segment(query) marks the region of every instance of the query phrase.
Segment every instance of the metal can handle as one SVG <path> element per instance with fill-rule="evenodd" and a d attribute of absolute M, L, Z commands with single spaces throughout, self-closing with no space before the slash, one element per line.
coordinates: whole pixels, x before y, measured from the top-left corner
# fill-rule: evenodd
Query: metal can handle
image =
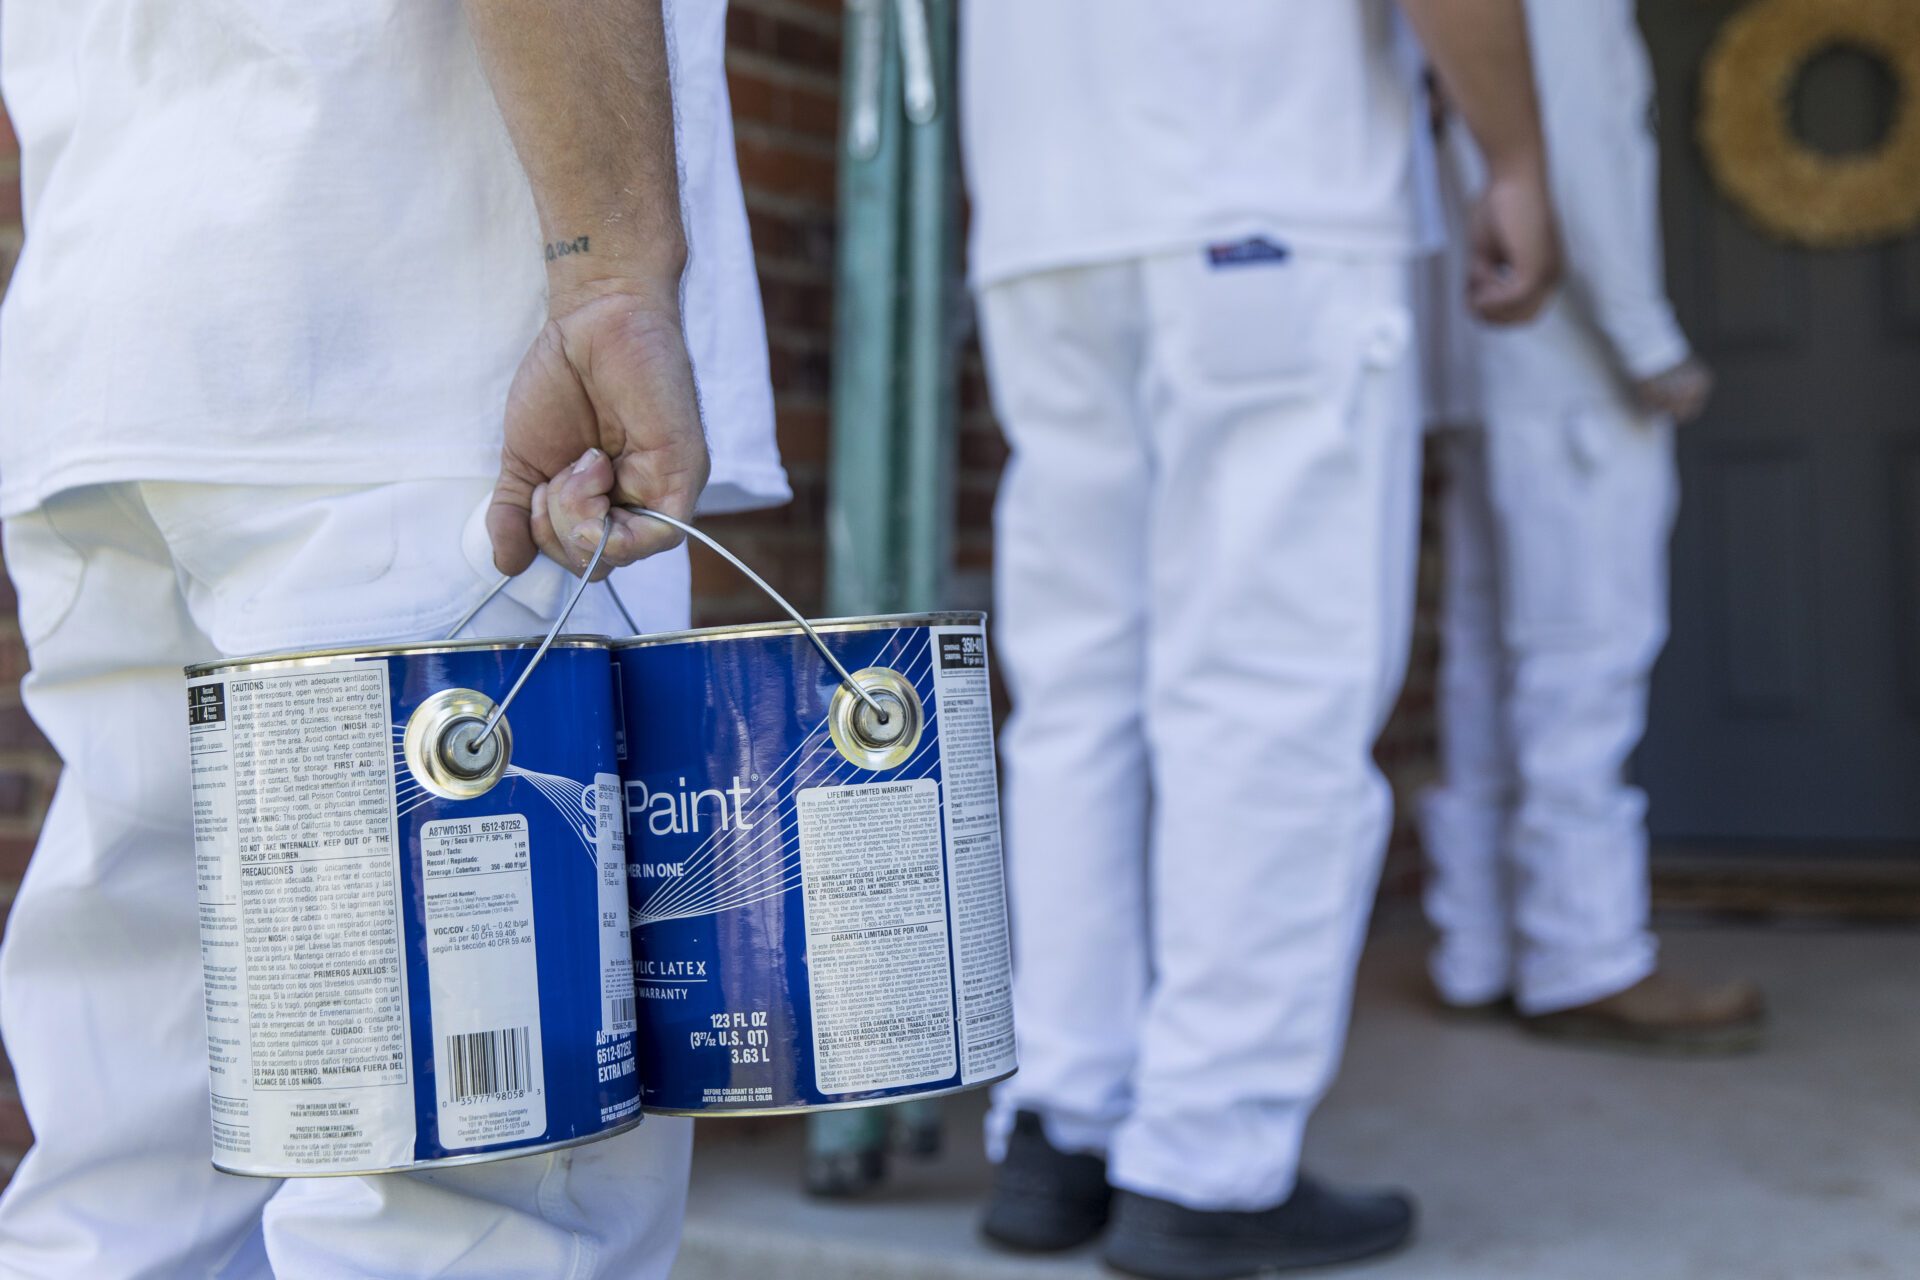
<path fill-rule="evenodd" d="M 703 544 L 738 570 L 782 609 L 802 630 L 847 690 L 862 701 L 883 726 L 889 723 L 891 715 L 860 682 L 856 681 L 804 616 L 783 596 L 742 560 L 706 533 L 681 520 L 641 506 L 623 506 L 623 510 L 664 523 Z"/>

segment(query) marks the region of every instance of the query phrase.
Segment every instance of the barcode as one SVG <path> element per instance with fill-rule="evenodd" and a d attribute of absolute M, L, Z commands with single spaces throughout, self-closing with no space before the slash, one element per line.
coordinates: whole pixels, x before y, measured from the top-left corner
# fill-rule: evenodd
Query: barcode
<path fill-rule="evenodd" d="M 529 1087 L 531 1068 L 529 1027 L 522 1027 L 446 1036 L 445 1061 L 441 1066 L 447 1083 L 449 1102 L 521 1091 Z"/>
<path fill-rule="evenodd" d="M 636 1020 L 637 1001 L 634 995 L 614 998 L 610 1003 L 610 1025 L 617 1028 L 634 1024 Z"/>

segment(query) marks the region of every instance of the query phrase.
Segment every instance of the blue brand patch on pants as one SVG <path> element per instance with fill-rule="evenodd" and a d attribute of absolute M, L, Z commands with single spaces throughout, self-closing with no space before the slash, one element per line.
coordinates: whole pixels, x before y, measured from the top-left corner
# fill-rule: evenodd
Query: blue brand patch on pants
<path fill-rule="evenodd" d="M 1276 263 L 1286 261 L 1291 254 L 1288 248 L 1262 236 L 1255 236 L 1237 241 L 1209 244 L 1206 250 L 1209 265 L 1215 268 L 1235 267 L 1263 263 Z"/>

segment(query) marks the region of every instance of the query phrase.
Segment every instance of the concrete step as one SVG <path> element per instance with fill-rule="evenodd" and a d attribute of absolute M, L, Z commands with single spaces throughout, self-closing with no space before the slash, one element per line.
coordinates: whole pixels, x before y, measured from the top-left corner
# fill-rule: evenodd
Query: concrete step
<path fill-rule="evenodd" d="M 1771 1045 L 1755 1057 L 1714 1060 L 1623 1056 L 1538 1041 L 1506 1022 L 1438 1017 L 1424 991 L 1421 933 L 1406 927 L 1377 931 L 1363 969 L 1347 1066 L 1309 1134 L 1308 1165 L 1335 1180 L 1403 1182 L 1422 1202 L 1420 1238 L 1401 1255 L 1338 1273 L 1364 1280 L 1898 1280 L 1920 1276 L 1920 937 L 1913 929 L 1688 928 L 1668 931 L 1668 962 L 1688 972 L 1753 975 L 1767 986 L 1775 1018 Z M 897 1163 L 895 1177 L 873 1197 L 851 1203 L 810 1200 L 800 1192 L 804 1135 L 798 1123 L 701 1122 L 685 1243 L 672 1280 L 1055 1280 L 1107 1276 L 1092 1249 L 1055 1259 L 1018 1259 L 983 1248 L 973 1231 L 990 1173 L 978 1146 L 980 1097 L 951 1102 L 948 1152 L 932 1164 Z"/>
<path fill-rule="evenodd" d="M 1059 1258 L 1036 1261 L 998 1253 L 983 1247 L 975 1233 L 976 1213 L 985 1196 L 991 1172 L 978 1139 L 985 1096 L 976 1094 L 947 1100 L 947 1151 L 931 1162 L 892 1157 L 887 1181 L 871 1195 L 854 1201 L 813 1200 L 800 1192 L 804 1154 L 804 1125 L 785 1121 L 734 1137 L 725 1132 L 726 1121 L 703 1122 L 696 1154 L 695 1194 L 674 1280 L 891 1280 L 1031 1280 L 1105 1276 L 1092 1248 Z"/>

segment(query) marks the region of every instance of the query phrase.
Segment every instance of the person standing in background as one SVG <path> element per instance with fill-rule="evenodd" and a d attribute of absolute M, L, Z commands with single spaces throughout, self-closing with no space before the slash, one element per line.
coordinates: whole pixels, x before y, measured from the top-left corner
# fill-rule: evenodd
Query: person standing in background
<path fill-rule="evenodd" d="M 1645 796 L 1624 782 L 1625 766 L 1644 729 L 1650 672 L 1667 634 L 1667 552 L 1676 498 L 1673 426 L 1702 412 L 1712 384 L 1664 297 L 1651 71 L 1630 0 L 1528 0 L 1528 13 L 1568 286 L 1534 323 L 1500 331 L 1473 324 L 1441 286 L 1431 292 L 1436 418 L 1481 426 L 1444 432 L 1442 663 L 1439 690 L 1442 779 L 1423 799 L 1419 818 L 1431 868 L 1425 904 L 1440 937 L 1429 968 L 1440 997 L 1450 1006 L 1498 1006 L 1511 998 L 1526 1026 L 1545 1035 L 1703 1051 L 1756 1045 L 1764 1016 L 1759 993 L 1747 983 L 1703 987 L 1660 970 L 1650 929 Z M 1456 129 L 1443 134 L 1443 174 L 1460 244 L 1460 194 L 1482 189 L 1487 166 Z"/>
<path fill-rule="evenodd" d="M 1413 1208 L 1402 1195 L 1339 1191 L 1297 1174 L 1303 1127 L 1336 1070 L 1391 801 L 1369 754 L 1402 676 L 1411 612 L 1419 449 L 1410 288 L 1414 103 L 1389 0 L 1229 0 L 1186 8 L 1151 0 L 969 0 L 962 10 L 963 143 L 973 202 L 971 263 L 994 402 L 1012 450 L 996 513 L 998 648 L 1016 707 L 1002 741 L 1021 1072 L 997 1092 L 987 1135 L 999 1168 L 982 1231 L 1011 1249 L 1067 1249 L 1112 1226 L 1107 1262 L 1142 1277 L 1221 1277 L 1367 1256 L 1408 1238 Z M 1518 0 L 1403 0 L 1486 152 L 1494 175 L 1477 207 L 1472 302 L 1493 322 L 1530 316 L 1552 288 L 1557 258 Z"/>
<path fill-rule="evenodd" d="M 782 501 L 788 494 L 774 445 L 765 342 L 722 70 L 725 4 L 619 0 L 369 0 L 347 5 L 294 0 L 8 0 L 0 12 L 0 88 L 21 142 L 26 243 L 0 315 L 0 510 L 31 668 L 24 700 L 66 766 L 0 948 L 0 1024 L 36 1141 L 0 1199 L 0 1275 L 28 1280 L 392 1276 L 666 1277 L 686 1196 L 691 1122 L 655 1116 L 632 1132 L 576 1148 L 489 1163 L 379 1176 L 266 1181 L 213 1170 L 182 665 L 224 655 L 442 637 L 507 572 L 522 574 L 471 623 L 479 637 L 544 631 L 559 591 L 592 551 L 611 503 L 644 503 L 673 514 Z M 607 552 L 626 604 L 648 629 L 688 625 L 687 554 L 654 523 L 618 514 Z M 621 628 L 605 592 L 589 592 L 573 621 L 584 632 Z"/>

